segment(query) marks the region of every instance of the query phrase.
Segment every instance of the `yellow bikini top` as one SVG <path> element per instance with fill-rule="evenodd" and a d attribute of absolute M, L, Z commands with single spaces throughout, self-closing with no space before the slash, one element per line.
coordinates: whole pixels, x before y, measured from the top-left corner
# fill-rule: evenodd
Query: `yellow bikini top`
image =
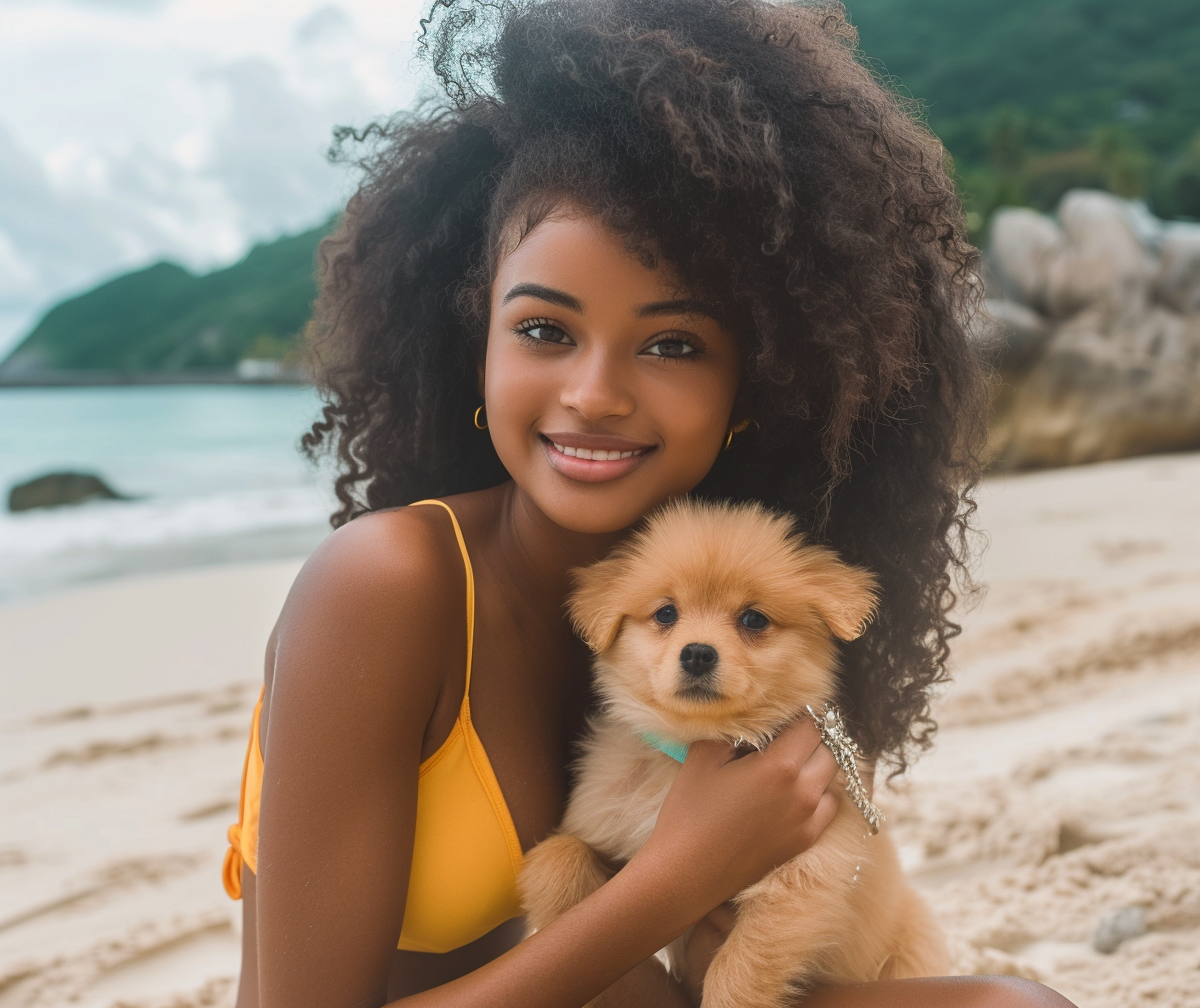
<path fill-rule="evenodd" d="M 425 500 L 417 503 L 441 506 L 449 514 L 462 555 L 466 578 L 467 651 L 464 694 L 459 714 L 445 742 L 419 768 L 415 838 L 404 918 L 397 948 L 406 950 L 443 953 L 470 943 L 521 912 L 517 880 L 523 857 L 512 819 L 487 756 L 471 720 L 469 700 L 474 624 L 474 587 L 472 567 L 461 528 L 451 508 L 440 500 Z M 256 872 L 258 823 L 263 770 L 259 731 L 262 698 L 254 711 L 242 782 L 238 823 L 228 829 L 229 846 L 223 868 L 224 887 L 233 900 L 241 897 L 241 864 Z"/>

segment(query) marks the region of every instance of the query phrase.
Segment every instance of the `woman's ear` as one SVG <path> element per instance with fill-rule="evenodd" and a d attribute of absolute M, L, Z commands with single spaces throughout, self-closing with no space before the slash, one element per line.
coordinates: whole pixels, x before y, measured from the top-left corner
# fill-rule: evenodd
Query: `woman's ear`
<path fill-rule="evenodd" d="M 622 558 L 610 558 L 582 568 L 576 568 L 570 572 L 575 587 L 567 601 L 568 614 L 576 631 L 593 652 L 601 653 L 607 650 L 614 642 L 626 613 L 622 603 L 623 593 L 619 586 L 626 568 Z"/>
<path fill-rule="evenodd" d="M 804 547 L 801 552 L 804 570 L 804 579 L 811 592 L 811 605 L 838 638 L 844 641 L 851 641 L 861 636 L 875 611 L 878 599 L 876 578 L 867 570 L 844 563 L 830 550 L 820 547 Z"/>

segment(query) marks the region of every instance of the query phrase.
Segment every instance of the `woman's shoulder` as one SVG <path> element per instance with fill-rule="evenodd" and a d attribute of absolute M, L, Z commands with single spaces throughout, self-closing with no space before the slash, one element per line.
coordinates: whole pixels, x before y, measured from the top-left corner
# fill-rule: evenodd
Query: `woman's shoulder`
<path fill-rule="evenodd" d="M 297 577 L 296 586 L 306 593 L 314 592 L 333 605 L 340 600 L 360 605 L 366 596 L 376 596 L 383 600 L 435 598 L 451 590 L 462 596 L 464 581 L 462 556 L 445 510 L 435 506 L 408 506 L 364 514 L 333 532 L 312 554 Z"/>
<path fill-rule="evenodd" d="M 292 679 L 344 678 L 350 667 L 367 694 L 410 689 L 442 680 L 444 671 L 456 666 L 464 646 L 465 579 L 463 560 L 448 514 L 441 507 L 408 507 L 363 515 L 332 533 L 312 554 L 293 583 L 273 634 L 274 655 L 268 659 L 268 680 L 278 671 Z"/>

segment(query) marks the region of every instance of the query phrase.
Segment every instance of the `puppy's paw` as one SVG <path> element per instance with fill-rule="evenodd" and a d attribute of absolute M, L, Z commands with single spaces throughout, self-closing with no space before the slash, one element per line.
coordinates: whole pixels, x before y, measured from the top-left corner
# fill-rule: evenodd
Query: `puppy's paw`
<path fill-rule="evenodd" d="M 519 880 L 526 918 L 532 930 L 540 929 L 585 898 L 605 883 L 612 874 L 604 862 L 590 846 L 573 836 L 559 834 L 545 840 L 526 855 Z"/>

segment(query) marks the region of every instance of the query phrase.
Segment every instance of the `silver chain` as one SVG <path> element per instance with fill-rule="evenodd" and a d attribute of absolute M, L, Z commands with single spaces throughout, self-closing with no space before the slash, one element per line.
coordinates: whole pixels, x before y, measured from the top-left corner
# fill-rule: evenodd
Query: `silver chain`
<path fill-rule="evenodd" d="M 805 707 L 820 731 L 822 740 L 832 753 L 845 778 L 845 792 L 866 820 L 872 835 L 877 834 L 885 816 L 870 800 L 858 772 L 856 758 L 862 752 L 847 731 L 841 713 L 834 704 L 826 702 L 823 714 L 819 714 L 810 706 Z"/>

